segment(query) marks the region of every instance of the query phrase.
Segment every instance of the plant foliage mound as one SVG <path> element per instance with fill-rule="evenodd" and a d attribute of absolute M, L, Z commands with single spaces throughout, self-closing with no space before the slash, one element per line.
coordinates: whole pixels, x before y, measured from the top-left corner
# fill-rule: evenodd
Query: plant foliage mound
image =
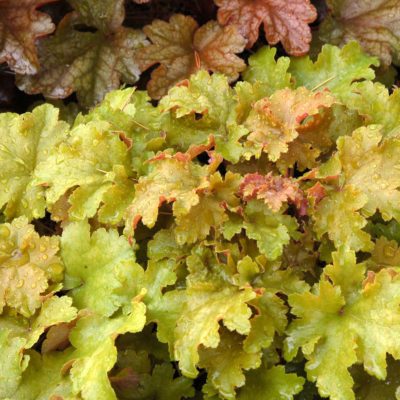
<path fill-rule="evenodd" d="M 2 209 L 0 231 L 0 398 L 13 400 L 48 399 L 121 400 L 238 399 L 275 400 L 327 398 L 337 400 L 399 398 L 400 335 L 400 90 L 389 91 L 374 79 L 378 60 L 365 54 L 356 42 L 347 43 L 342 49 L 326 44 L 315 62 L 308 57 L 276 59 L 276 50 L 265 46 L 251 56 L 239 82 L 230 84 L 237 70 L 230 76 L 201 70 L 163 95 L 157 82 L 165 71 L 159 52 L 157 30 L 164 22 L 155 22 L 146 32 L 154 42 L 143 54 L 160 58 L 149 87 L 161 98 L 155 106 L 146 92 L 128 88 L 110 92 L 100 104 L 83 115 L 44 104 L 23 115 L 0 113 L 0 205 Z M 192 20 L 176 16 L 168 24 L 190 26 L 201 61 L 204 33 L 211 31 L 214 38 L 227 33 L 213 25 L 199 28 Z M 114 40 L 133 44 L 120 20 L 104 21 L 96 35 L 106 34 Z M 73 15 L 69 15 L 45 46 L 65 35 L 74 39 Z M 106 57 L 118 63 L 127 51 L 101 40 Z M 218 1 L 221 19 L 227 14 L 228 1 Z M 91 32 L 76 43 L 91 47 Z M 189 70 L 194 56 L 188 53 L 185 59 Z"/>

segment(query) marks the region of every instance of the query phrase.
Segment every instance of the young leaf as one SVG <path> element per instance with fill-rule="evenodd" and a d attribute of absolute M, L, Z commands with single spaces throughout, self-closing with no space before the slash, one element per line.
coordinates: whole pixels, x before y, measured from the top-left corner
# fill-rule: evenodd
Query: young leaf
<path fill-rule="evenodd" d="M 235 163 L 239 161 L 243 151 L 240 139 L 249 132 L 243 126 L 237 124 L 236 102 L 227 78 L 219 73 L 211 75 L 205 71 L 200 71 L 189 78 L 187 86 L 180 86 L 172 88 L 169 92 L 160 102 L 160 107 L 163 112 L 172 110 L 169 122 L 165 124 L 164 128 L 167 132 L 167 142 L 186 151 L 191 144 L 205 144 L 210 140 L 211 134 L 215 144 L 215 150 L 227 160 Z M 194 114 L 201 114 L 201 118 L 196 119 Z"/>
<path fill-rule="evenodd" d="M 134 185 L 127 175 L 130 170 L 129 150 L 118 134 L 112 131 L 108 123 L 98 121 L 79 125 L 72 130 L 68 139 L 53 149 L 49 154 L 46 162 L 39 164 L 35 172 L 35 181 L 36 187 L 48 187 L 46 194 L 47 204 L 54 205 L 68 190 L 74 190 L 69 199 L 70 206 L 69 213 L 70 219 L 77 220 L 93 217 L 100 206 L 101 221 L 108 222 L 112 219 L 117 222 L 121 219 L 127 207 L 134 192 Z M 124 200 L 116 205 L 110 194 L 122 193 Z M 64 179 L 58 179 L 63 174 Z"/>
<path fill-rule="evenodd" d="M 366 2 L 362 0 L 346 0 L 342 1 L 332 0 L 328 0 L 328 5 L 331 11 L 331 15 L 325 19 L 320 28 L 319 35 L 322 40 L 329 43 L 337 45 L 342 45 L 352 40 L 357 40 L 361 45 L 365 51 L 372 55 L 379 57 L 384 65 L 389 66 L 392 62 L 399 63 L 400 59 L 400 30 L 398 26 L 398 20 L 400 16 L 400 10 L 397 0 L 391 0 L 387 1 L 375 0 Z"/>
<path fill-rule="evenodd" d="M 134 254 L 131 247 L 124 236 L 119 236 L 118 232 L 114 230 L 107 231 L 103 229 L 96 230 L 93 234 L 90 234 L 90 225 L 85 221 L 70 224 L 64 231 L 61 241 L 61 255 L 66 267 L 65 287 L 70 290 L 69 294 L 74 299 L 74 305 L 81 309 L 87 308 L 101 315 L 110 316 L 121 307 L 129 306 L 131 300 L 137 293 L 134 283 L 141 280 L 143 273 L 141 267 L 136 264 Z"/>
<path fill-rule="evenodd" d="M 304 382 L 304 378 L 300 377 L 293 373 L 286 374 L 284 366 L 279 365 L 268 368 L 264 365 L 260 368 L 249 372 L 246 376 L 246 386 L 240 390 L 238 397 L 239 400 L 250 400 L 254 399 L 267 400 L 293 400 L 294 396 L 302 390 Z"/>
<path fill-rule="evenodd" d="M 371 66 L 378 66 L 380 62 L 374 57 L 370 57 L 363 52 L 360 45 L 356 42 L 352 42 L 345 45 L 342 49 L 329 45 L 324 45 L 318 59 L 314 62 L 307 56 L 296 59 L 291 59 L 289 70 L 295 82 L 296 87 L 304 86 L 313 91 L 317 90 L 328 89 L 341 100 L 341 95 L 346 95 L 349 90 L 351 83 L 356 80 L 372 80 L 375 75 Z"/>
<path fill-rule="evenodd" d="M 7 62 L 11 69 L 20 74 L 33 74 L 37 72 L 40 66 L 35 45 L 35 39 L 52 33 L 55 27 L 48 15 L 37 10 L 37 8 L 58 0 L 21 0 L 17 2 L 6 0 L 1 0 L 0 5 L 0 63 Z"/>
<path fill-rule="evenodd" d="M 117 359 L 117 349 L 115 345 L 115 341 L 118 336 L 130 332 L 132 333 L 139 332 L 143 329 L 145 322 L 145 308 L 144 304 L 136 301 L 132 301 L 129 313 L 111 318 L 102 317 L 97 315 L 89 315 L 80 319 L 70 335 L 70 341 L 76 350 L 71 356 L 71 368 L 69 373 L 73 386 L 73 394 L 85 400 L 108 399 L 112 400 L 116 399 L 115 393 L 108 378 L 108 373 L 114 365 Z"/>
<path fill-rule="evenodd" d="M 218 229 L 228 218 L 225 209 L 227 207 L 234 207 L 239 205 L 239 200 L 234 195 L 238 189 L 240 177 L 239 175 L 228 172 L 223 180 L 220 174 L 216 173 L 211 176 L 209 187 L 203 192 L 199 191 L 199 201 L 196 205 L 192 206 L 188 212 L 184 211 L 176 215 L 176 224 L 175 233 L 177 243 L 181 245 L 187 243 L 194 243 L 207 237 L 211 228 Z"/>
<path fill-rule="evenodd" d="M 58 110 L 50 105 L 43 105 L 21 116 L 10 113 L 1 113 L 0 118 L 0 179 L 1 183 L 0 194 L 0 207 L 5 206 L 4 214 L 8 218 L 13 218 L 25 215 L 29 220 L 43 217 L 45 212 L 45 187 L 34 184 L 33 179 L 37 166 L 48 158 L 51 149 L 59 144 L 68 134 L 68 125 L 58 120 Z"/>
<path fill-rule="evenodd" d="M 328 266 L 321 279 L 312 292 L 289 295 L 289 302 L 292 307 L 292 313 L 297 317 L 289 328 L 285 346 L 286 358 L 291 361 L 300 346 L 307 360 L 306 367 L 308 379 L 316 382 L 321 396 L 329 396 L 333 400 L 354 400 L 353 380 L 347 368 L 358 362 L 362 362 L 366 371 L 380 379 L 386 379 L 386 353 L 392 354 L 395 359 L 400 359 L 400 316 L 397 311 L 400 303 L 399 290 L 400 284 L 399 275 L 392 270 L 383 270 L 376 274 L 370 273 L 364 282 L 365 265 L 357 264 L 354 252 L 347 253 L 342 251 L 333 254 L 333 265 Z"/>
<path fill-rule="evenodd" d="M 400 89 L 395 89 L 391 94 L 386 87 L 379 83 L 374 83 L 370 81 L 356 82 L 351 85 L 350 90 L 341 96 L 342 101 L 348 108 L 356 110 L 365 120 L 365 124 L 377 124 L 382 125 L 384 136 L 389 136 L 395 132 L 400 124 Z"/>
<path fill-rule="evenodd" d="M 339 138 L 337 143 L 338 151 L 338 156 L 342 166 L 342 176 L 346 184 L 354 186 L 358 190 L 367 196 L 367 201 L 363 208 L 365 214 L 369 216 L 379 210 L 384 220 L 388 221 L 393 218 L 400 222 L 400 213 L 398 207 L 400 199 L 400 192 L 398 189 L 400 186 L 400 141 L 396 138 L 391 138 L 383 140 L 380 126 L 372 125 L 357 129 L 352 136 L 344 137 Z"/>
<path fill-rule="evenodd" d="M 294 218 L 274 212 L 259 200 L 252 200 L 246 205 L 243 225 L 249 238 L 256 240 L 259 251 L 263 254 L 270 260 L 275 260 L 282 254 L 283 246 L 289 243 L 290 235 L 295 235 L 297 228 L 297 224 Z"/>
<path fill-rule="evenodd" d="M 69 322 L 75 319 L 77 315 L 77 310 L 72 306 L 72 299 L 67 296 L 58 297 L 54 295 L 45 300 L 40 311 L 30 318 L 26 319 L 19 317 L 4 316 L 0 317 L 0 364 L 6 368 L 0 368 L 0 397 L 7 398 L 20 399 L 15 393 L 21 381 L 23 372 L 28 366 L 30 356 L 23 353 L 35 345 L 40 337 L 47 328 L 65 322 Z"/>
<path fill-rule="evenodd" d="M 337 248 L 344 245 L 356 251 L 360 250 L 367 251 L 374 247 L 369 234 L 362 229 L 367 225 L 367 220 L 358 212 L 367 204 L 367 198 L 362 192 L 352 186 L 346 186 L 340 191 L 331 193 L 320 201 L 313 216 L 315 221 L 314 229 L 321 239 L 326 232 L 330 240 L 332 240 Z"/>
<path fill-rule="evenodd" d="M 26 218 L 14 219 L 11 224 L 0 224 L 0 241 L 1 245 L 0 262 L 0 314 L 5 306 L 26 317 L 32 316 L 45 300 L 50 285 L 62 281 L 64 268 L 58 256 L 59 240 L 58 236 L 46 236 L 40 237 L 35 231 L 33 225 L 28 224 Z"/>
<path fill-rule="evenodd" d="M 270 173 L 264 176 L 256 173 L 244 175 L 245 176 L 240 186 L 240 196 L 246 201 L 253 199 L 263 200 L 275 213 L 279 211 L 283 203 L 289 202 L 300 208 L 304 200 L 304 196 L 298 184 L 292 179 L 280 176 L 274 176 Z"/>
<path fill-rule="evenodd" d="M 288 3 L 282 0 L 214 0 L 219 7 L 218 14 L 218 20 L 222 25 L 233 24 L 238 25 L 240 31 L 248 40 L 247 47 L 251 48 L 258 38 L 260 25 L 263 24 L 266 38 L 269 44 L 274 45 L 281 41 L 287 53 L 296 56 L 303 55 L 308 52 L 311 39 L 311 32 L 308 24 L 314 21 L 317 16 L 316 10 L 309 0 L 295 0 Z"/>
<path fill-rule="evenodd" d="M 157 20 L 143 29 L 153 44 L 140 51 L 137 56 L 142 71 L 147 69 L 156 64 L 161 64 L 152 73 L 147 89 L 151 97 L 158 99 L 167 93 L 168 89 L 177 83 L 187 78 L 193 73 L 200 69 L 223 73 L 232 81 L 236 79 L 245 66 L 244 62 L 234 54 L 242 52 L 244 48 L 246 41 L 236 30 L 233 26 L 221 28 L 215 21 L 211 21 L 199 28 L 194 18 L 177 14 L 172 16 L 168 22 Z"/>
<path fill-rule="evenodd" d="M 214 348 L 202 348 L 200 351 L 200 361 L 199 366 L 207 369 L 207 385 L 211 385 L 218 390 L 221 396 L 225 399 L 236 399 L 235 389 L 241 387 L 245 384 L 245 376 L 243 371 L 258 368 L 261 362 L 261 352 L 256 353 L 244 352 L 241 338 L 239 334 L 224 329 L 218 347 Z"/>
<path fill-rule="evenodd" d="M 190 155 L 186 154 L 178 153 L 174 156 L 163 153 L 153 160 L 153 169 L 149 175 L 140 178 L 138 183 L 135 186 L 135 197 L 127 212 L 127 224 L 128 233 L 131 229 L 135 229 L 138 222 L 142 220 L 143 224 L 151 228 L 154 226 L 157 219 L 159 206 L 164 203 L 174 202 L 173 209 L 179 213 L 188 212 L 192 206 L 198 204 L 199 198 L 196 190 L 208 187 L 206 179 L 207 169 L 191 161 Z"/>

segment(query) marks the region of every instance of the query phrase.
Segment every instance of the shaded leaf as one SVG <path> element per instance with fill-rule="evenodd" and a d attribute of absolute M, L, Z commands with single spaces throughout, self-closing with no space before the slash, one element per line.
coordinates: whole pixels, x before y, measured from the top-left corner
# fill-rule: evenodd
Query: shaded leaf
<path fill-rule="evenodd" d="M 140 75 L 140 71 L 136 62 L 136 52 L 147 43 L 141 32 L 120 26 L 107 35 L 100 31 L 94 32 L 81 32 L 75 28 L 81 21 L 76 14 L 70 13 L 65 16 L 58 26 L 54 36 L 41 40 L 38 47 L 39 59 L 44 66 L 36 75 L 28 76 L 17 76 L 17 86 L 28 93 L 33 94 L 41 93 L 48 98 L 65 98 L 75 92 L 81 105 L 85 107 L 89 107 L 102 100 L 107 92 L 119 87 L 121 80 L 127 83 L 135 83 Z"/>
<path fill-rule="evenodd" d="M 55 28 L 50 17 L 46 14 L 37 10 L 37 8 L 58 0 L 21 0 L 16 3 L 14 1 L 2 0 L 0 3 L 0 40 L 1 44 L 0 49 L 0 63 L 7 62 L 11 69 L 20 74 L 33 74 L 37 72 L 40 66 L 35 45 L 36 39 L 40 37 L 45 36 L 53 32 Z"/>
<path fill-rule="evenodd" d="M 397 64 L 400 60 L 400 31 L 398 27 L 398 20 L 400 16 L 399 4 L 397 0 L 392 0 L 386 1 L 378 0 L 365 2 L 361 0 L 329 0 L 328 4 L 332 13 L 321 25 L 319 34 L 322 40 L 337 45 L 342 45 L 350 41 L 355 40 L 359 42 L 366 52 L 380 58 L 383 64 L 387 66 L 391 64 L 392 60 Z"/>

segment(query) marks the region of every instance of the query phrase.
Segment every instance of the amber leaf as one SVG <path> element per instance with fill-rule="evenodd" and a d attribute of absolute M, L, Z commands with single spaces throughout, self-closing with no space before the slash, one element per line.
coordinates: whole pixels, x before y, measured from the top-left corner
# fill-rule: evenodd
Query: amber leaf
<path fill-rule="evenodd" d="M 245 69 L 245 62 L 235 54 L 243 51 L 246 41 L 238 32 L 235 26 L 220 27 L 216 21 L 211 21 L 200 27 L 193 18 L 178 14 L 172 16 L 168 22 L 156 20 L 150 25 L 145 26 L 143 30 L 153 44 L 140 51 L 137 59 L 142 72 L 156 64 L 160 64 L 152 73 L 147 89 L 151 97 L 158 99 L 164 95 L 170 87 L 187 78 L 193 73 L 200 69 L 223 73 L 232 81 L 238 78 L 239 73 Z"/>

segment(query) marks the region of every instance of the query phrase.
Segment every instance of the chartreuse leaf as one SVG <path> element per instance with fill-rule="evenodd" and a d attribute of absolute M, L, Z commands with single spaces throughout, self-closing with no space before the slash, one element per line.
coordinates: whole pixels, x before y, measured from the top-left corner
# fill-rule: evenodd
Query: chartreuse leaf
<path fill-rule="evenodd" d="M 35 185 L 44 185 L 48 187 L 46 194 L 48 204 L 52 205 L 69 190 L 76 188 L 69 198 L 70 205 L 69 218 L 79 220 L 94 216 L 102 203 L 105 210 L 101 212 L 102 222 L 120 221 L 125 210 L 134 191 L 133 184 L 129 179 L 130 166 L 129 151 L 125 143 L 119 138 L 118 134 L 112 131 L 108 123 L 100 121 L 79 125 L 72 130 L 69 138 L 52 151 L 46 162 L 41 163 L 35 170 Z M 126 198 L 120 203 L 116 203 L 110 196 L 110 191 Z M 64 177 L 61 181 L 60 176 Z"/>
<path fill-rule="evenodd" d="M 259 98 L 270 96 L 276 91 L 291 86 L 290 75 L 287 71 L 291 60 L 287 57 L 280 57 L 276 60 L 276 48 L 266 46 L 257 51 L 257 52 L 249 57 L 248 62 L 248 66 L 243 73 L 243 80 L 257 87 L 259 91 L 264 94 Z"/>
<path fill-rule="evenodd" d="M 282 253 L 284 245 L 288 244 L 291 236 L 296 234 L 297 224 L 294 218 L 289 216 L 274 212 L 260 200 L 252 200 L 246 205 L 245 212 L 245 218 L 242 226 L 245 228 L 247 236 L 251 239 L 256 240 L 260 252 L 265 255 L 268 259 L 273 260 L 279 257 Z"/>
<path fill-rule="evenodd" d="M 400 278 L 393 270 L 385 269 L 376 274 L 370 273 L 364 282 L 365 265 L 356 263 L 355 253 L 343 250 L 333 254 L 333 265 L 328 266 L 324 272 L 320 282 L 316 284 L 311 292 L 289 295 L 289 302 L 293 314 L 298 318 L 290 324 L 285 345 L 285 353 L 288 360 L 292 360 L 300 347 L 307 360 L 306 367 L 308 379 L 315 381 L 322 396 L 329 396 L 333 400 L 354 400 L 353 380 L 347 368 L 358 362 L 362 362 L 366 371 L 380 379 L 386 379 L 386 353 L 391 354 L 396 359 L 400 358 L 400 317 L 398 313 Z"/>
<path fill-rule="evenodd" d="M 243 343 L 244 351 L 251 353 L 255 353 L 264 348 L 268 348 L 272 344 L 275 334 L 276 333 L 283 334 L 287 324 L 287 317 L 286 319 L 287 308 L 283 300 L 278 297 L 272 290 L 266 290 L 263 294 L 250 302 L 251 305 L 258 311 L 251 319 L 251 328 L 250 332 Z"/>
<path fill-rule="evenodd" d="M 400 200 L 400 192 L 398 188 L 400 185 L 400 140 L 396 138 L 390 138 L 386 140 L 382 140 L 381 127 L 372 125 L 367 127 L 362 127 L 355 131 L 351 137 L 343 137 L 339 138 L 337 143 L 338 151 L 338 157 L 342 166 L 342 177 L 347 185 L 351 185 L 361 192 L 365 194 L 367 201 L 363 208 L 364 213 L 369 216 L 379 210 L 384 220 L 388 221 L 393 218 L 400 221 L 400 213 L 398 207 Z"/>
<path fill-rule="evenodd" d="M 6 223 L 0 225 L 0 314 L 5 308 L 11 310 L 25 317 L 31 317 L 39 307 L 40 308 L 47 295 L 52 291 L 54 285 L 62 281 L 64 268 L 57 254 L 59 249 L 59 238 L 55 236 L 48 237 L 44 236 L 40 237 L 35 231 L 33 225 L 28 224 L 26 218 L 22 217 L 14 220 L 11 224 Z"/>
<path fill-rule="evenodd" d="M 293 373 L 285 373 L 284 367 L 280 365 L 269 368 L 263 363 L 263 366 L 246 374 L 246 385 L 239 391 L 238 400 L 250 400 L 254 399 L 267 400 L 293 400 L 294 396 L 302 390 L 304 382 L 304 378 L 300 377 Z"/>
<path fill-rule="evenodd" d="M 110 318 L 97 315 L 89 315 L 79 320 L 76 326 L 70 335 L 70 339 L 71 343 L 76 349 L 72 355 L 72 365 L 69 372 L 73 387 L 73 394 L 80 395 L 85 400 L 99 399 L 112 400 L 116 399 L 115 391 L 112 388 L 107 374 L 114 365 L 117 359 L 117 350 L 114 343 L 117 336 L 129 332 L 133 333 L 141 331 L 145 323 L 145 305 L 137 300 L 133 300 L 131 304 L 131 308 L 127 314 L 123 314 Z"/>
<path fill-rule="evenodd" d="M 35 231 L 33 225 L 29 225 L 26 218 L 22 217 L 0 226 L 0 315 L 0 348 L 0 369 L 0 398 L 12 397 L 20 382 L 22 373 L 27 367 L 29 359 L 23 352 L 35 345 L 42 333 L 49 327 L 75 319 L 77 311 L 72 305 L 72 299 L 66 296 L 60 297 L 52 296 L 54 292 L 61 288 L 60 282 L 63 278 L 64 267 L 57 255 L 59 248 L 59 240 L 57 236 L 48 237 L 44 236 L 40 237 Z"/>
<path fill-rule="evenodd" d="M 358 80 L 372 80 L 374 77 L 374 72 L 371 66 L 378 66 L 379 62 L 375 57 L 371 57 L 363 53 L 360 45 L 356 42 L 350 42 L 341 49 L 337 47 L 329 45 L 324 45 L 321 52 L 318 57 L 317 61 L 313 62 L 308 56 L 292 59 L 290 63 L 289 72 L 294 80 L 296 87 L 304 86 L 311 90 L 320 90 L 327 88 L 340 99 L 347 94 L 353 81 Z"/>
<path fill-rule="evenodd" d="M 356 82 L 351 85 L 350 90 L 343 94 L 341 98 L 344 104 L 349 108 L 355 110 L 364 117 L 367 124 L 378 124 L 383 126 L 383 136 L 396 135 L 400 124 L 400 120 L 399 116 L 400 110 L 400 103 L 399 99 L 400 93 L 400 89 L 395 89 L 390 95 L 388 89 L 383 85 L 379 83 L 375 83 L 368 81 Z"/>
<path fill-rule="evenodd" d="M 124 15 L 123 10 L 118 11 L 120 15 L 115 14 L 110 18 L 108 3 L 101 3 L 88 0 L 84 2 L 74 1 L 82 10 L 88 24 L 98 26 L 101 30 L 93 32 L 80 30 L 76 28 L 85 23 L 85 19 L 75 13 L 68 13 L 60 22 L 54 35 L 40 41 L 38 48 L 39 60 L 42 66 L 41 70 L 35 75 L 21 75 L 17 77 L 17 86 L 30 94 L 41 93 L 50 98 L 64 98 L 76 92 L 80 104 L 85 107 L 91 106 L 102 100 L 105 94 L 109 91 L 118 88 L 121 80 L 127 83 L 132 83 L 136 82 L 140 74 L 139 68 L 136 62 L 136 51 L 144 46 L 147 42 L 143 33 L 139 31 L 123 27 L 122 23 Z M 121 9 L 123 4 L 119 1 Z"/>
<path fill-rule="evenodd" d="M 132 168 L 140 175 L 148 171 L 148 163 L 145 162 L 154 156 L 156 151 L 162 149 L 165 144 L 165 135 L 162 131 L 166 122 L 168 115 L 161 113 L 159 109 L 155 107 L 149 102 L 150 98 L 146 92 L 142 91 L 138 91 L 133 88 L 126 88 L 108 93 L 102 102 L 92 109 L 86 114 L 79 114 L 75 121 L 74 126 L 87 123 L 91 121 L 105 121 L 110 124 L 110 129 L 119 135 L 120 139 L 126 143 L 130 152 Z M 125 198 L 129 197 L 124 194 Z"/>
<path fill-rule="evenodd" d="M 385 236 L 381 236 L 376 240 L 374 249 L 371 253 L 371 258 L 369 261 L 369 267 L 372 269 L 379 269 L 383 267 L 390 267 L 388 266 L 396 267 L 400 266 L 400 251 L 398 243 L 396 241 L 387 239 Z"/>
<path fill-rule="evenodd" d="M 151 376 L 151 380 L 149 384 L 153 390 L 153 396 L 155 396 L 161 400 L 171 400 L 187 398 L 191 398 L 194 394 L 194 390 L 191 380 L 185 377 L 180 377 L 174 378 L 174 374 L 175 372 L 171 364 L 167 363 L 155 366 Z"/>
<path fill-rule="evenodd" d="M 241 334 L 247 334 L 250 329 L 250 325 L 249 318 L 251 314 L 250 309 L 246 303 L 251 300 L 255 296 L 253 291 L 249 289 L 239 290 L 233 287 L 226 286 L 226 287 L 208 282 L 199 282 L 194 284 L 187 288 L 185 302 L 181 315 L 177 322 L 175 333 L 176 338 L 174 356 L 179 362 L 179 367 L 184 375 L 192 378 L 196 377 L 198 373 L 196 365 L 199 361 L 198 347 L 201 345 L 213 348 L 217 347 L 220 341 L 219 332 L 219 321 L 222 320 L 225 326 L 230 330 L 234 330 Z"/>
<path fill-rule="evenodd" d="M 151 297 L 148 305 L 149 311 L 149 320 L 158 323 L 158 340 L 168 343 L 172 357 L 179 361 L 179 367 L 183 374 L 190 378 L 196 377 L 198 373 L 196 367 L 200 360 L 198 351 L 201 344 L 206 348 L 216 348 L 220 342 L 219 331 L 219 324 L 220 320 L 230 331 L 236 331 L 240 334 L 244 335 L 249 333 L 251 311 L 247 303 L 255 297 L 255 293 L 249 287 L 241 289 L 225 281 L 222 264 L 215 264 L 216 261 L 209 250 L 199 247 L 194 249 L 186 261 L 191 273 L 186 277 L 186 290 L 177 289 L 169 291 L 161 296 L 161 288 L 176 281 L 176 276 L 172 269 L 167 270 L 163 273 L 158 272 L 159 278 L 153 278 L 153 282 L 159 282 L 156 295 Z M 163 269 L 167 266 L 166 261 L 161 263 Z M 151 302 L 152 297 L 159 300 L 156 302 Z M 154 264 L 153 271 L 157 271 Z M 173 262 L 169 268 L 174 266 Z"/>
<path fill-rule="evenodd" d="M 68 127 L 66 123 L 58 121 L 58 110 L 50 105 L 42 105 L 31 112 L 20 115 L 9 113 L 1 113 L 0 118 L 0 179 L 1 183 L 0 194 L 0 207 L 5 206 L 4 214 L 8 219 L 24 215 L 30 220 L 34 218 L 39 218 L 44 216 L 46 203 L 45 198 L 45 187 L 34 184 L 33 179 L 37 166 L 42 162 L 46 161 L 52 148 L 60 143 L 67 135 Z"/>
<path fill-rule="evenodd" d="M 30 359 L 29 355 L 25 355 L 24 351 L 34 346 L 45 329 L 63 322 L 69 322 L 76 318 L 77 310 L 72 306 L 72 299 L 67 296 L 59 297 L 53 296 L 44 301 L 43 305 L 39 312 L 33 316 L 29 320 L 20 317 L 0 316 L 0 365 L 5 367 L 0 369 L 0 394 L 1 398 L 14 397 L 14 393 L 17 389 L 21 381 L 21 376 L 23 372 L 27 367 Z"/>
<path fill-rule="evenodd" d="M 372 249 L 373 245 L 369 234 L 362 229 L 367 225 L 367 220 L 360 214 L 360 210 L 365 206 L 368 201 L 366 195 L 359 190 L 352 186 L 347 186 L 340 191 L 331 193 L 319 203 L 314 214 L 315 225 L 314 228 L 319 237 L 327 233 L 330 240 L 334 241 L 336 248 L 346 244 L 350 249 L 367 251 Z"/>
<path fill-rule="evenodd" d="M 236 399 L 235 389 L 241 387 L 245 384 L 245 376 L 243 370 L 254 369 L 260 367 L 262 352 L 246 352 L 243 348 L 241 335 L 224 329 L 222 333 L 219 345 L 215 348 L 202 348 L 200 351 L 200 361 L 199 366 L 206 369 L 208 374 L 207 385 L 211 385 L 218 390 L 219 394 L 225 399 Z"/>
<path fill-rule="evenodd" d="M 120 236 L 116 230 L 106 231 L 103 227 L 90 234 L 90 225 L 85 221 L 72 223 L 64 230 L 61 242 L 61 255 L 66 267 L 65 285 L 74 301 L 74 305 L 81 309 L 87 308 L 100 315 L 109 316 L 121 307 L 129 306 L 131 299 L 137 294 L 135 283 L 142 281 L 143 270 L 135 261 L 135 255 L 125 236 Z"/>
<path fill-rule="evenodd" d="M 16 400 L 46 400 L 59 397 L 66 399 L 74 399 L 72 392 L 72 383 L 67 376 L 63 376 L 62 371 L 63 366 L 71 360 L 72 349 L 69 348 L 63 352 L 54 352 L 43 355 L 43 356 L 35 351 L 29 351 L 28 355 L 30 359 L 29 365 L 23 373 L 21 383 L 16 392 L 14 393 L 12 398 Z"/>
<path fill-rule="evenodd" d="M 189 398 L 192 398 L 195 393 L 195 391 L 192 385 L 193 381 L 185 377 L 174 377 L 175 371 L 173 367 L 170 363 L 156 364 L 151 374 L 142 374 L 140 377 L 140 381 L 138 387 L 134 388 L 134 398 L 138 400 L 146 400 L 151 398 L 163 400 L 177 400 Z M 122 396 L 118 398 L 125 399 L 132 399 L 132 390 L 127 389 L 126 397 Z"/>
<path fill-rule="evenodd" d="M 145 306 L 136 299 L 130 304 L 130 310 L 125 313 L 108 318 L 94 314 L 89 314 L 81 316 L 69 336 L 72 347 L 68 348 L 64 353 L 58 352 L 51 352 L 39 357 L 36 352 L 31 353 L 33 365 L 27 368 L 23 375 L 22 383 L 14 398 L 23 400 L 46 399 L 57 396 L 62 396 L 68 399 L 96 400 L 94 399 L 115 400 L 117 399 L 108 377 L 108 373 L 114 365 L 117 359 L 117 349 L 114 342 L 118 336 L 128 332 L 134 333 L 142 330 L 145 322 Z"/>
<path fill-rule="evenodd" d="M 236 123 L 236 102 L 231 88 L 226 77 L 220 74 L 209 75 L 206 71 L 200 71 L 189 79 L 188 85 L 175 87 L 160 101 L 161 110 L 174 110 L 169 123 L 166 127 L 168 143 L 185 150 L 192 144 L 206 143 L 211 134 L 215 138 L 215 150 L 229 161 L 237 163 L 242 153 L 242 147 L 239 142 L 240 138 L 247 134 L 247 130 Z M 202 115 L 200 120 L 195 120 L 195 113 Z M 190 130 L 186 131 L 186 125 Z"/>

